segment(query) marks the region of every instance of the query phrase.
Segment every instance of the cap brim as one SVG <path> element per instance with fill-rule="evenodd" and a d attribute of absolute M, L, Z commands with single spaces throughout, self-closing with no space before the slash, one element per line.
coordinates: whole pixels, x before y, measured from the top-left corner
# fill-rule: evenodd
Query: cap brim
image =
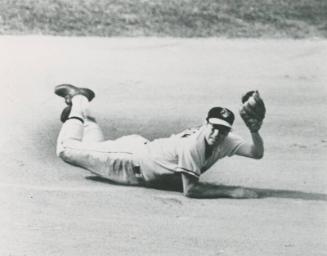
<path fill-rule="evenodd" d="M 217 118 L 209 118 L 208 121 L 209 122 L 212 124 L 216 125 L 220 125 L 225 126 L 229 128 L 233 127 L 231 126 L 232 125 L 227 122 L 227 121 Z"/>

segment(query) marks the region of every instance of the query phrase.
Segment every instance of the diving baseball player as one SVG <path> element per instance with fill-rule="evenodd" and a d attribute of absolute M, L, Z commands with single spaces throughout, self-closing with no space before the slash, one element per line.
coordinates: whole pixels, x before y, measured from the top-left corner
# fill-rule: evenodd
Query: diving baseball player
<path fill-rule="evenodd" d="M 87 88 L 81 88 L 68 84 L 63 84 L 55 87 L 55 93 L 64 98 L 67 105 L 61 114 L 61 121 L 64 122 L 58 137 L 57 146 L 57 155 L 68 163 L 82 167 L 100 176 L 119 184 L 155 187 L 161 187 L 169 183 L 180 187 L 185 196 L 195 198 L 217 198 L 221 197 L 238 198 L 256 198 L 257 194 L 252 190 L 241 188 L 228 188 L 200 182 L 199 177 L 221 158 L 237 155 L 257 159 L 262 158 L 264 153 L 263 140 L 259 133 L 265 114 L 265 105 L 257 91 L 251 91 L 242 98 L 243 103 L 240 114 L 251 133 L 252 142 L 247 142 L 235 134 L 231 130 L 234 120 L 234 114 L 226 108 L 220 107 L 214 107 L 209 110 L 205 122 L 202 126 L 184 131 L 167 138 L 162 138 L 151 141 L 138 135 L 124 136 L 115 140 L 105 140 L 102 131 L 89 111 L 89 105 L 95 96 L 94 92 Z"/>

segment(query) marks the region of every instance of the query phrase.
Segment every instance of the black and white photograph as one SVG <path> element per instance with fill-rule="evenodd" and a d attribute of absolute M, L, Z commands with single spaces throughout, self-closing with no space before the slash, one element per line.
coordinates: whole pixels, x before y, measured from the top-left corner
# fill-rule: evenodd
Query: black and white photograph
<path fill-rule="evenodd" d="M 146 256 L 307 256 L 327 256 L 327 0 L 244 0 L 0 0 L 0 133 L 0 206 L 0 256 L 7 256 Z"/>

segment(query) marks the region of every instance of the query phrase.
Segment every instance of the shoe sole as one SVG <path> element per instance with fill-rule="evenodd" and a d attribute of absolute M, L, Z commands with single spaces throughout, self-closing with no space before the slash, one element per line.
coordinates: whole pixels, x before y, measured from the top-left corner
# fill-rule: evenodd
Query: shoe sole
<path fill-rule="evenodd" d="M 71 105 L 71 98 L 76 95 L 82 95 L 86 96 L 89 101 L 90 101 L 95 97 L 95 93 L 91 90 L 87 88 L 81 88 L 74 86 L 70 84 L 60 84 L 55 87 L 55 94 L 61 97 L 64 97 L 67 104 L 67 105 Z"/>

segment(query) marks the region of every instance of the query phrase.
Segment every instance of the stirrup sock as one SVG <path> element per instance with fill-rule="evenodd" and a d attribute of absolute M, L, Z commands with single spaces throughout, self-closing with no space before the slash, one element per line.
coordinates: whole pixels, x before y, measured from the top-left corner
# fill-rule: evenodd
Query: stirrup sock
<path fill-rule="evenodd" d="M 76 119 L 82 122 L 82 124 L 84 124 L 84 120 L 81 118 L 79 117 L 73 116 L 71 117 L 70 117 L 66 120 L 72 119 Z"/>

